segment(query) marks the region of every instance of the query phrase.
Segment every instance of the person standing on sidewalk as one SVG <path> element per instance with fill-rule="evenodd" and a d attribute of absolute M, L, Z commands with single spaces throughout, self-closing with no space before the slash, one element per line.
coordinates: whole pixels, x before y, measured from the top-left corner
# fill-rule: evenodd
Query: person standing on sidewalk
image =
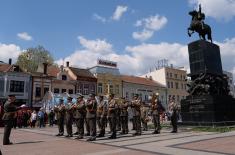
<path fill-rule="evenodd" d="M 8 99 L 4 105 L 4 114 L 2 118 L 2 121 L 3 119 L 5 125 L 4 130 L 3 141 L 3 145 L 11 145 L 12 143 L 9 139 L 11 132 L 12 126 L 13 128 L 14 118 L 16 117 L 16 113 L 18 108 L 16 107 L 15 102 L 16 98 L 15 95 L 8 95 Z"/>
<path fill-rule="evenodd" d="M 61 99 L 60 98 L 58 107 L 55 107 L 54 110 L 56 113 L 57 119 L 57 123 L 59 131 L 59 133 L 55 136 L 63 136 L 64 132 L 64 126 L 65 110 L 64 101 L 65 100 Z"/>
<path fill-rule="evenodd" d="M 66 114 L 65 112 L 66 127 L 67 133 L 66 137 L 72 137 L 73 135 L 72 125 L 73 123 L 73 107 L 72 109 L 73 105 L 72 100 L 73 98 L 72 97 L 68 97 L 67 100 L 68 102 L 66 106 L 65 105 Z"/>
<path fill-rule="evenodd" d="M 135 127 L 136 131 L 133 135 L 133 136 L 137 136 L 141 135 L 141 99 L 140 101 L 139 96 L 140 95 L 136 94 L 135 93 L 134 98 L 131 102 L 131 106 L 133 107 L 133 120 L 135 123 Z"/>
<path fill-rule="evenodd" d="M 95 141 L 96 139 L 96 118 L 97 106 L 97 102 L 95 98 L 95 94 L 91 94 L 90 93 L 89 98 L 86 103 L 86 107 L 87 111 L 86 116 L 87 121 L 90 131 L 90 135 L 91 137 L 86 140 L 89 141 Z"/>
<path fill-rule="evenodd" d="M 170 103 L 169 106 L 169 110 L 171 122 L 171 124 L 173 128 L 174 129 L 170 132 L 172 133 L 177 133 L 177 128 L 178 114 L 178 107 L 175 101 L 175 98 L 172 97 L 169 102 Z"/>

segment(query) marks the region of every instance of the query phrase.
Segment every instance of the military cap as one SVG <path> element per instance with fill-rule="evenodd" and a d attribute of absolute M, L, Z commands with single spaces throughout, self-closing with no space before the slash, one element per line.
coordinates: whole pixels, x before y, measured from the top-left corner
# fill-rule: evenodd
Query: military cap
<path fill-rule="evenodd" d="M 134 94 L 134 97 L 138 97 L 140 95 L 138 94 Z"/>
<path fill-rule="evenodd" d="M 95 94 L 89 94 L 89 97 L 95 97 Z"/>
<path fill-rule="evenodd" d="M 114 94 L 112 93 L 108 95 L 111 97 L 114 97 Z"/>
<path fill-rule="evenodd" d="M 83 95 L 79 93 L 77 97 L 78 98 L 83 98 L 84 96 Z"/>
<path fill-rule="evenodd" d="M 68 98 L 67 96 L 67 100 L 72 100 L 73 98 L 69 96 Z"/>
<path fill-rule="evenodd" d="M 13 94 L 9 94 L 8 97 L 15 97 L 17 95 Z"/>
<path fill-rule="evenodd" d="M 159 93 L 158 92 L 154 95 L 159 96 Z"/>

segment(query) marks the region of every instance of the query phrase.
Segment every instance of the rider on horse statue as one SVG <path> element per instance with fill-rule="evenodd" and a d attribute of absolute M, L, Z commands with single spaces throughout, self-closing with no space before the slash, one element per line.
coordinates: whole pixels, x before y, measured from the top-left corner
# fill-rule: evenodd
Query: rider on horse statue
<path fill-rule="evenodd" d="M 190 15 L 192 16 L 192 20 L 189 28 L 188 29 L 188 34 L 191 38 L 191 35 L 195 32 L 197 32 L 199 35 L 199 37 L 205 40 L 206 40 L 205 35 L 209 36 L 208 37 L 208 41 L 209 39 L 212 43 L 211 31 L 211 27 L 208 25 L 204 23 L 205 18 L 205 14 L 201 12 L 201 5 L 199 5 L 199 11 L 194 10 L 189 12 L 189 16 Z"/>

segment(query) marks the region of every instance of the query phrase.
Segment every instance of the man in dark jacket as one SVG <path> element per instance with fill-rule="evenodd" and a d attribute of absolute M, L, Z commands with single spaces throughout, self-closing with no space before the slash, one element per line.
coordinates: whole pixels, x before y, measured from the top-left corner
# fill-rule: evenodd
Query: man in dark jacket
<path fill-rule="evenodd" d="M 4 120 L 5 125 L 4 130 L 3 141 L 3 145 L 11 145 L 12 143 L 9 139 L 11 132 L 12 126 L 13 128 L 14 119 L 16 116 L 17 108 L 15 104 L 15 99 L 16 101 L 15 95 L 8 95 L 8 99 L 4 105 L 4 114 L 2 118 L 3 122 Z"/>

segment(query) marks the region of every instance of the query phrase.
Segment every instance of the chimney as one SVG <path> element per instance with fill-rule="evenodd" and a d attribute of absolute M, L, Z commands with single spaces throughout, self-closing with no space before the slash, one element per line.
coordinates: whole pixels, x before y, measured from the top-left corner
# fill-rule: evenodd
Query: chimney
<path fill-rule="evenodd" d="M 13 64 L 12 63 L 12 59 L 10 57 L 9 61 L 9 65 Z"/>
<path fill-rule="evenodd" d="M 47 74 L 47 70 L 48 64 L 47 63 L 43 63 L 44 68 L 43 72 L 44 70 L 44 74 Z"/>
<path fill-rule="evenodd" d="M 66 62 L 66 67 L 69 67 L 69 61 Z"/>
<path fill-rule="evenodd" d="M 173 68 L 173 64 L 170 64 L 170 67 Z"/>

